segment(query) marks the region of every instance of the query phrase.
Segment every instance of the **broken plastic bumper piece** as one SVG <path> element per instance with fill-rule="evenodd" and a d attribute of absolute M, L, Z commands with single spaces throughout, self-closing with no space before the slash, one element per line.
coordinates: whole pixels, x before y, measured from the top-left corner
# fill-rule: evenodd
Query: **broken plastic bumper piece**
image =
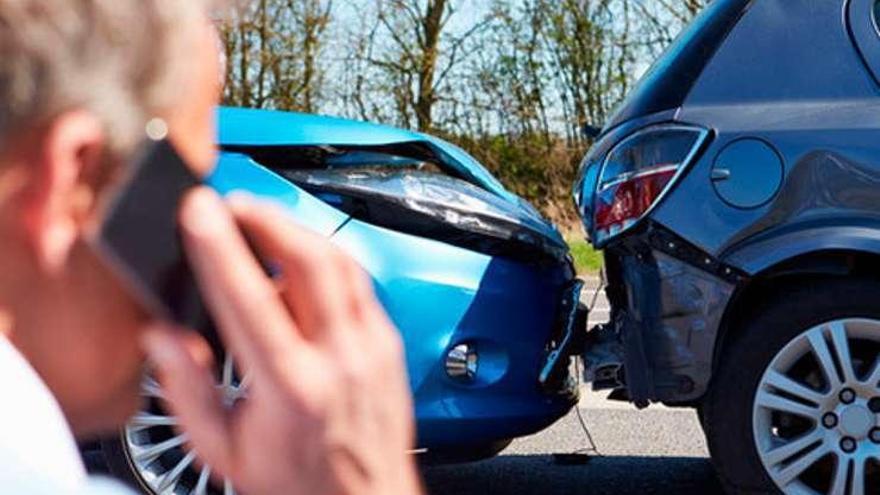
<path fill-rule="evenodd" d="M 577 356 L 583 347 L 588 316 L 588 309 L 579 302 L 584 285 L 582 281 L 576 280 L 565 293 L 561 303 L 560 320 L 558 324 L 559 331 L 557 335 L 548 345 L 549 353 L 540 372 L 539 381 L 544 391 L 552 391 L 563 390 L 567 388 L 565 381 L 570 378 L 568 371 L 572 358 Z"/>

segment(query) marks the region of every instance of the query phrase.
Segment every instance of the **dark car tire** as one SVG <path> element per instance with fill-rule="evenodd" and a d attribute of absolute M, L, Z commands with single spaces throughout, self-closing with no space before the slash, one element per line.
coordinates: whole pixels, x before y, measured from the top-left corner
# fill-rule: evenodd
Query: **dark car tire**
<path fill-rule="evenodd" d="M 781 494 L 765 470 L 755 446 L 753 427 L 753 408 L 755 395 L 763 374 L 774 358 L 787 344 L 807 330 L 831 320 L 845 318 L 865 318 L 880 319 L 880 281 L 834 278 L 829 279 L 805 281 L 796 286 L 788 285 L 779 288 L 774 297 L 766 299 L 746 317 L 738 328 L 732 328 L 730 336 L 720 354 L 720 364 L 714 375 L 712 385 L 701 407 L 702 420 L 714 466 L 726 491 L 732 494 Z"/>
<path fill-rule="evenodd" d="M 430 449 L 425 453 L 418 456 L 419 464 L 423 466 L 427 466 L 457 464 L 472 463 L 490 459 L 496 456 L 511 444 L 513 440 L 501 440 L 493 443 L 480 445 L 463 446 L 458 448 L 442 449 Z"/>
<path fill-rule="evenodd" d="M 121 435 L 110 437 L 100 440 L 100 451 L 103 457 L 106 469 L 110 475 L 126 484 L 138 493 L 142 493 L 146 495 L 152 495 L 151 491 L 144 487 L 128 460 L 128 457 L 124 449 L 122 437 Z"/>

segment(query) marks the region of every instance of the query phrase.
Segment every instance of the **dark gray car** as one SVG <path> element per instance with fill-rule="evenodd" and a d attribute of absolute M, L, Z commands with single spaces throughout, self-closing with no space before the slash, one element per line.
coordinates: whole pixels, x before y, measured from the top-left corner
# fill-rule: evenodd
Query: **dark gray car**
<path fill-rule="evenodd" d="M 880 232 L 880 0 L 715 0 L 655 65 L 607 125 L 587 157 L 574 193 L 590 239 L 604 250 L 612 323 L 588 332 L 587 373 L 596 389 L 612 389 L 614 397 L 646 406 L 653 402 L 699 408 L 713 458 L 724 486 L 734 493 L 839 494 L 880 493 Z"/>

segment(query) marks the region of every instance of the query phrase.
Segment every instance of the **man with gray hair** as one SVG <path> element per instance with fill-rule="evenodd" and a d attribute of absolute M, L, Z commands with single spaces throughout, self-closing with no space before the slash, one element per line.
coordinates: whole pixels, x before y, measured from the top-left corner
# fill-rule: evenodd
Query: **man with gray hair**
<path fill-rule="evenodd" d="M 246 198 L 225 201 L 206 188 L 189 191 L 179 213 L 180 230 L 196 277 L 226 345 L 249 377 L 249 397 L 230 410 L 218 397 L 211 380 L 211 350 L 200 336 L 156 320 L 132 298 L 88 241 L 106 195 L 145 136 L 145 125 L 159 118 L 167 124 L 169 139 L 196 174 L 208 175 L 215 161 L 214 111 L 219 95 L 219 55 L 206 0 L 0 0 L 0 391 L 0 491 L 17 494 L 120 493 L 119 487 L 88 482 L 73 440 L 115 430 L 136 410 L 145 355 L 150 355 L 171 406 L 201 460 L 246 494 L 416 494 L 421 491 L 413 461 L 406 452 L 413 442 L 413 421 L 399 338 L 376 301 L 369 280 L 355 264 L 321 238 L 295 227 L 279 207 Z M 268 279 L 242 236 L 246 235 L 261 257 L 281 266 L 282 280 Z"/>

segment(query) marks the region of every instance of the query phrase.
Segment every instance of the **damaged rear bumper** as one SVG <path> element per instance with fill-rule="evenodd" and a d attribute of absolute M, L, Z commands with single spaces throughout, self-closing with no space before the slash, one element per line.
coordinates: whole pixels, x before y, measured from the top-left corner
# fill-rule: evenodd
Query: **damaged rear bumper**
<path fill-rule="evenodd" d="M 614 389 L 617 398 L 627 399 L 641 406 L 654 402 L 681 404 L 698 400 L 706 391 L 713 371 L 715 350 L 725 312 L 738 284 L 744 280 L 744 275 L 708 256 L 659 226 L 649 225 L 643 232 L 626 238 L 606 249 L 607 293 L 611 307 L 611 319 L 608 324 L 594 329 L 589 333 L 585 354 L 586 376 L 595 389 Z"/>

